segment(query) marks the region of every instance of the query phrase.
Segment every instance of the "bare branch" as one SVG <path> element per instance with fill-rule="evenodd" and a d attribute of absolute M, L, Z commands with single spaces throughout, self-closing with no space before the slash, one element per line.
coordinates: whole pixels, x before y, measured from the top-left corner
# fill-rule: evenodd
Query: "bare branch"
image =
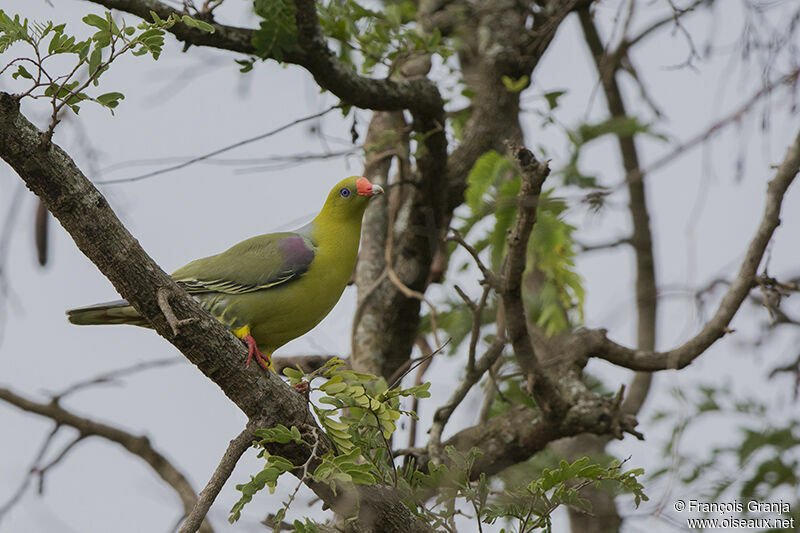
<path fill-rule="evenodd" d="M 430 366 L 436 353 L 432 349 L 424 336 L 420 335 L 417 339 L 416 343 L 422 354 L 423 360 L 417 365 L 419 369 L 416 374 L 414 381 L 414 386 L 418 386 L 422 384 L 425 373 Z M 416 417 L 411 417 L 409 424 L 408 444 L 409 448 L 413 448 L 416 443 L 418 420 Z M 412 400 L 411 411 L 415 413 L 419 412 L 419 398 L 416 396 L 412 396 Z M 388 382 L 394 384 L 392 380 Z"/>
<path fill-rule="evenodd" d="M 629 241 L 635 251 L 636 265 L 636 277 L 635 284 L 637 319 L 637 349 L 654 351 L 656 345 L 658 296 L 654 260 L 652 233 L 650 227 L 650 219 L 644 179 L 628 181 L 629 211 L 631 216 L 632 234 Z M 617 65 L 604 65 L 605 56 L 604 49 L 597 29 L 588 10 L 580 10 L 579 17 L 587 44 L 593 56 L 610 114 L 616 118 L 624 118 L 628 115 L 621 91 L 616 79 Z M 633 135 L 616 135 L 624 168 L 627 174 L 637 171 L 640 167 L 640 159 Z M 651 375 L 636 375 L 634 379 L 636 393 L 626 399 L 626 411 L 635 414 L 640 409 L 649 391 Z M 680 24 L 676 10 L 674 16 L 675 25 Z"/>
<path fill-rule="evenodd" d="M 28 475 L 26 475 L 19 487 L 7 501 L 0 508 L 0 524 L 6 515 L 21 499 L 28 487 L 34 474 L 40 469 L 39 465 L 53 440 L 56 435 L 62 426 L 56 423 L 52 430 L 43 441 L 28 471 Z"/>
<path fill-rule="evenodd" d="M 445 426 L 455 409 L 463 400 L 471 388 L 475 385 L 502 353 L 506 343 L 498 337 L 490 345 L 484 354 L 476 363 L 473 369 L 468 369 L 464 377 L 447 402 L 436 410 L 429 433 L 428 451 L 430 455 L 438 460 L 442 459 L 442 453 L 441 436 Z"/>
<path fill-rule="evenodd" d="M 632 244 L 632 237 L 626 237 L 624 238 L 616 239 L 608 242 L 592 244 L 576 243 L 581 252 L 591 252 L 611 249 L 628 244 Z"/>
<path fill-rule="evenodd" d="M 238 461 L 244 453 L 253 443 L 255 427 L 251 422 L 235 439 L 231 440 L 220 462 L 206 486 L 201 492 L 199 496 L 180 529 L 178 533 L 195 533 L 201 526 L 211 506 L 222 488 L 232 473 Z"/>
<path fill-rule="evenodd" d="M 589 433 L 604 436 L 610 434 L 620 437 L 624 431 L 640 439 L 644 437 L 634 429 L 635 420 L 632 416 L 621 411 L 619 405 L 612 401 L 599 401 L 595 395 L 582 395 L 570 399 L 571 406 L 568 417 L 560 421 L 546 417 L 542 410 L 517 404 L 512 406 L 506 411 L 482 423 L 462 430 L 444 442 L 441 446 L 452 446 L 461 451 L 466 451 L 478 445 L 485 454 L 476 459 L 471 475 L 475 480 L 482 473 L 491 476 L 510 466 L 524 461 L 545 448 L 549 443 L 558 439 Z M 415 456 L 420 450 L 409 450 Z"/>
<path fill-rule="evenodd" d="M 144 436 L 137 436 L 118 428 L 76 415 L 60 406 L 57 402 L 44 403 L 36 402 L 17 394 L 6 388 L 0 388 L 0 399 L 22 410 L 51 419 L 60 426 L 68 426 L 76 429 L 79 433 L 79 440 L 93 436 L 97 436 L 118 444 L 147 463 L 155 472 L 161 478 L 174 489 L 182 501 L 184 512 L 188 514 L 197 500 L 197 496 L 186 477 L 164 456 L 153 448 L 148 438 Z M 201 530 L 208 533 L 212 531 L 210 525 L 205 524 Z M 56 460 L 61 460 L 69 449 L 65 449 Z"/>
<path fill-rule="evenodd" d="M 656 353 L 646 350 L 634 350 L 610 341 L 603 330 L 583 330 L 578 333 L 586 344 L 588 353 L 629 369 L 653 371 L 668 369 L 679 369 L 688 365 L 715 342 L 729 331 L 728 326 L 755 283 L 757 270 L 774 232 L 780 223 L 780 209 L 785 194 L 800 169 L 800 132 L 788 150 L 772 181 L 768 184 L 766 202 L 763 217 L 749 246 L 738 273 L 719 305 L 715 314 L 703 327 L 700 332 L 680 346 L 669 351 Z"/>
<path fill-rule="evenodd" d="M 157 302 L 160 309 L 172 331 L 174 337 L 175 336 L 179 335 L 181 327 L 191 324 L 199 320 L 197 317 L 190 317 L 183 319 L 178 319 L 168 301 L 168 292 L 166 288 L 160 287 L 157 292 Z"/>
<path fill-rule="evenodd" d="M 305 373 L 310 373 L 325 365 L 329 360 L 337 356 L 333 355 L 298 355 L 294 356 L 272 356 L 272 362 L 275 373 L 282 374 L 283 369 L 289 367 L 294 368 L 299 367 Z"/>
<path fill-rule="evenodd" d="M 528 327 L 525 309 L 522 298 L 522 276 L 526 266 L 528 243 L 533 227 L 536 221 L 539 198 L 543 184 L 550 172 L 548 165 L 539 163 L 531 152 L 525 148 L 511 145 L 515 160 L 522 174 L 522 181 L 518 199 L 518 209 L 514 225 L 507 238 L 507 249 L 501 281 L 502 290 L 501 295 L 503 302 L 508 339 L 512 346 L 518 363 L 528 377 L 528 390 L 549 416 L 562 416 L 566 410 L 566 406 L 550 377 L 544 373 L 534 349 Z"/>
<path fill-rule="evenodd" d="M 703 131 L 678 144 L 673 150 L 657 159 L 645 167 L 627 173 L 623 180 L 609 188 L 610 191 L 618 190 L 628 183 L 641 180 L 647 175 L 673 162 L 676 158 L 692 148 L 708 140 L 729 125 L 739 120 L 744 116 L 760 101 L 778 88 L 786 85 L 794 87 L 800 77 L 800 67 L 763 86 L 731 113 L 720 119 Z"/>
<path fill-rule="evenodd" d="M 465 241 L 462 235 L 454 228 L 450 228 L 451 235 L 447 237 L 447 240 L 456 242 L 464 248 L 471 256 L 480 270 L 487 284 L 496 289 L 499 290 L 501 289 L 499 281 L 496 275 L 488 268 L 484 264 L 475 248 Z"/>
<path fill-rule="evenodd" d="M 67 396 L 84 389 L 90 387 L 97 385 L 115 383 L 120 378 L 154 368 L 159 368 L 174 365 L 183 362 L 180 358 L 172 357 L 142 362 L 98 375 L 92 378 L 77 382 L 57 393 L 52 396 L 53 401 L 57 402 Z"/>
<path fill-rule="evenodd" d="M 676 9 L 668 16 L 652 23 L 647 27 L 639 32 L 636 36 L 624 39 L 613 53 L 609 54 L 610 57 L 620 57 L 626 55 L 628 50 L 660 28 L 671 22 L 680 23 L 680 18 L 687 14 L 694 12 L 694 11 L 708 0 L 696 0 L 684 9 Z"/>

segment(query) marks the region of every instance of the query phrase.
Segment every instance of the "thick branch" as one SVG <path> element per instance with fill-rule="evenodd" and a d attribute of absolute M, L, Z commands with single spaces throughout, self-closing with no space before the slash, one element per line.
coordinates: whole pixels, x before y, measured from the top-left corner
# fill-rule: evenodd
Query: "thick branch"
<path fill-rule="evenodd" d="M 174 345 L 211 380 L 251 419 L 258 420 L 260 427 L 272 427 L 279 424 L 289 426 L 307 422 L 309 415 L 305 401 L 274 374 L 261 371 L 256 365 L 245 368 L 246 351 L 241 343 L 220 323 L 209 315 L 172 280 L 146 253 L 120 222 L 103 197 L 62 149 L 47 139 L 19 111 L 18 100 L 0 92 L 0 155 L 20 176 L 70 234 L 80 249 L 112 283 L 115 287 L 151 324 L 156 331 Z M 362 507 L 362 512 L 370 513 L 370 519 L 388 517 L 389 522 L 376 522 L 381 531 L 427 531 L 428 526 L 415 518 L 397 501 L 383 500 L 375 494 L 387 495 L 378 488 L 364 487 L 359 489 L 361 502 L 370 501 L 376 508 Z M 195 317 L 199 319 L 181 326 L 179 335 L 174 335 L 157 301 L 158 290 L 167 291 L 167 301 L 176 317 L 183 319 Z M 331 506 L 351 508 L 350 498 L 334 495 L 329 488 L 310 483 L 311 487 Z M 309 451 L 302 445 L 282 446 L 280 454 L 296 464 L 303 464 Z"/>
<path fill-rule="evenodd" d="M 299 419 L 306 411 L 304 402 L 275 376 L 243 365 L 246 351 L 240 342 L 180 289 L 174 282 L 146 253 L 120 222 L 105 199 L 80 171 L 72 160 L 60 147 L 44 139 L 41 132 L 20 113 L 16 98 L 0 92 L 0 155 L 20 176 L 70 234 L 83 253 L 92 260 L 123 297 L 127 299 L 149 320 L 156 331 L 183 352 L 203 373 L 220 386 L 227 396 L 249 416 L 260 415 L 265 405 L 271 405 L 277 419 L 286 416 Z M 158 289 L 168 290 L 170 307 L 179 318 L 199 317 L 199 321 L 182 326 L 180 334 L 175 337 L 157 302 Z"/>
<path fill-rule="evenodd" d="M 442 112 L 443 102 L 435 86 L 423 77 L 407 81 L 397 81 L 390 79 L 373 79 L 360 76 L 349 66 L 342 63 L 328 47 L 319 29 L 314 0 L 296 0 L 296 19 L 298 30 L 298 48 L 283 55 L 283 61 L 305 67 L 321 87 L 330 91 L 346 103 L 367 109 L 384 110 L 395 110 L 408 109 L 431 115 Z M 223 25 L 211 22 L 216 32 L 209 33 L 177 23 L 168 30 L 180 41 L 190 45 L 212 47 L 256 56 L 257 50 L 252 46 L 253 29 Z M 149 21 L 151 9 L 164 19 L 175 13 L 182 16 L 183 12 L 157 0 L 88 0 L 105 7 L 127 12 Z"/>
<path fill-rule="evenodd" d="M 129 452 L 145 461 L 156 473 L 160 477 L 175 490 L 181 500 L 185 513 L 189 513 L 197 501 L 196 493 L 184 475 L 165 457 L 153 448 L 148 438 L 144 436 L 137 436 L 118 428 L 76 415 L 64 409 L 56 402 L 40 403 L 21 396 L 5 388 L 0 388 L 0 399 L 22 410 L 48 418 L 60 425 L 72 427 L 78 431 L 81 437 L 98 436 L 122 446 Z M 210 525 L 204 521 L 201 528 L 202 516 L 198 526 L 201 532 L 209 533 L 213 531 Z"/>
<path fill-rule="evenodd" d="M 464 129 L 464 138 L 450 156 L 448 161 L 447 184 L 450 189 L 449 200 L 452 209 L 463 201 L 467 175 L 477 159 L 489 150 L 504 151 L 505 140 L 523 145 L 523 135 L 519 119 L 520 111 L 519 100 L 521 92 L 508 91 L 502 81 L 503 75 L 513 79 L 529 78 L 567 15 L 582 2 L 551 0 L 534 16 L 534 28 L 526 27 L 530 13 L 525 3 L 505 1 L 488 3 L 457 2 L 460 19 L 459 34 L 464 43 L 459 53 L 464 82 L 475 94 L 471 102 L 472 113 Z M 441 2 L 437 4 L 442 9 L 449 3 Z"/>
<path fill-rule="evenodd" d="M 549 167 L 538 162 L 529 150 L 516 146 L 514 155 L 522 174 L 521 188 L 518 197 L 518 209 L 514 225 L 507 238 L 508 249 L 502 275 L 502 298 L 505 311 L 506 326 L 509 341 L 513 348 L 516 359 L 529 379 L 529 389 L 539 404 L 551 415 L 557 417 L 563 416 L 566 406 L 550 376 L 544 372 L 534 349 L 528 327 L 522 293 L 522 276 L 526 266 L 528 243 L 534 225 L 536 221 L 539 198 L 543 184 L 550 172 Z"/>
<path fill-rule="evenodd" d="M 618 402 L 600 398 L 583 390 L 577 397 L 569 399 L 570 407 L 564 419 L 558 420 L 545 416 L 542 410 L 521 405 L 515 405 L 503 413 L 491 418 L 486 422 L 463 430 L 444 442 L 442 446 L 453 446 L 462 452 L 478 446 L 484 454 L 477 458 L 472 473 L 475 479 L 483 472 L 488 476 L 496 474 L 508 467 L 524 461 L 545 448 L 551 442 L 562 438 L 588 433 L 604 436 L 611 434 L 621 438 L 626 431 L 642 439 L 640 434 L 633 429 L 636 424 L 634 417 L 620 411 Z"/>
<path fill-rule="evenodd" d="M 768 183 L 766 203 L 762 220 L 749 246 L 738 273 L 719 305 L 715 314 L 695 336 L 680 346 L 669 351 L 657 353 L 646 350 L 634 350 L 615 343 L 607 338 L 605 331 L 599 330 L 585 330 L 578 332 L 587 349 L 587 353 L 607 360 L 613 363 L 630 369 L 652 371 L 668 369 L 679 369 L 688 365 L 715 342 L 729 331 L 728 326 L 755 283 L 757 270 L 767 246 L 780 222 L 780 209 L 785 194 L 800 169 L 800 132 L 790 147 L 773 180 Z"/>

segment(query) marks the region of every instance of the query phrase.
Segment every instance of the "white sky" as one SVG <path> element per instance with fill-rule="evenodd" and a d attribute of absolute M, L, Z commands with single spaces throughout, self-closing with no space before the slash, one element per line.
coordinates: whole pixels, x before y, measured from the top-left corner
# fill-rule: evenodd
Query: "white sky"
<path fill-rule="evenodd" d="M 138 362 L 173 357 L 181 363 L 131 377 L 120 387 L 95 387 L 68 398 L 64 405 L 75 412 L 146 435 L 199 489 L 204 486 L 229 440 L 243 428 L 245 416 L 166 342 L 150 331 L 129 327 L 77 328 L 66 323 L 64 309 L 116 298 L 111 285 L 77 249 L 59 225 L 51 224 L 51 263 L 45 270 L 36 267 L 32 233 L 35 199 L 25 191 L 6 262 L 6 276 L 13 290 L 0 348 L 0 383 L 39 400 L 80 380 Z M 103 77 L 101 89 L 126 94 L 114 118 L 98 106 L 84 105 L 79 118 L 59 125 L 55 139 L 93 180 L 129 177 L 161 165 L 132 167 L 99 175 L 98 170 L 129 161 L 195 156 L 264 132 L 335 103 L 329 95 L 320 95 L 310 75 L 298 68 L 265 63 L 243 77 L 229 52 L 193 48 L 185 55 L 170 36 L 160 61 L 126 56 Z M 660 287 L 697 286 L 719 276 L 732 276 L 761 217 L 766 183 L 796 133 L 797 121 L 776 98 L 768 132 L 760 131 L 763 106 L 704 150 L 694 150 L 647 178 Z M 314 162 L 276 172 L 239 173 L 240 166 L 200 164 L 136 183 L 101 186 L 113 208 L 146 250 L 169 272 L 192 259 L 218 252 L 252 235 L 298 225 L 315 214 L 332 183 L 361 171 L 360 159 Z M 48 475 L 43 498 L 31 491 L 0 524 L 0 532 L 98 531 L 168 531 L 181 515 L 179 499 L 140 460 L 97 438 L 80 445 Z M 682 141 L 703 130 L 759 88 L 759 69 L 737 70 L 728 55 L 699 64 L 699 70 L 668 68 L 684 61 L 688 51 L 682 34 L 668 28 L 639 48 L 633 60 L 668 119 L 657 128 Z M 648 438 L 643 444 L 629 437 L 612 448 L 620 457 L 633 456 L 629 465 L 650 468 L 660 460 L 667 428 L 651 428 L 647 412 L 675 405 L 668 392 L 673 387 L 728 380 L 747 390 L 762 390 L 767 369 L 796 357 L 796 339 L 783 334 L 762 352 L 763 360 L 742 344 L 759 325 L 753 318 L 734 322 L 739 334 L 720 342 L 685 371 L 660 373 L 646 411 L 640 418 Z M 558 119 L 570 125 L 605 113 L 602 95 L 594 85 L 595 71 L 574 16 L 559 31 L 523 100 L 539 107 L 538 93 L 567 88 Z M 629 343 L 634 339 L 633 260 L 628 250 L 588 254 L 578 265 L 587 287 L 586 324 L 609 329 L 614 339 Z M 17 489 L 51 423 L 0 404 L 0 504 Z M 322 325 L 276 354 L 348 353 L 355 291 L 351 287 Z M 252 453 L 242 460 L 209 515 L 217 531 L 263 531 L 258 521 L 281 504 L 279 495 L 257 497 L 234 527 L 226 523 L 227 512 L 239 496 L 233 487 L 260 468 Z M 785 199 L 781 226 L 770 249 L 770 272 L 777 276 L 797 273 L 800 195 L 795 184 Z M 81 31 L 80 16 L 100 9 L 82 1 L 3 0 L 1 9 L 33 19 L 66 21 L 71 31 Z M 669 348 L 695 332 L 701 323 L 691 299 L 672 297 L 661 300 L 660 347 Z M 254 158 L 324 150 L 304 125 L 219 158 Z M 629 232 L 626 213 L 588 214 L 576 200 L 570 215 L 582 242 L 605 241 Z M 712 31 L 717 44 L 734 45 L 741 27 L 738 11 L 717 9 L 717 24 L 704 14 L 686 24 L 701 46 Z M 622 179 L 616 143 L 610 138 L 592 145 L 582 166 L 610 184 Z M 420 408 L 423 429 L 428 426 L 434 407 L 446 399 L 457 383 L 439 378 L 458 361 L 440 357 L 428 373 L 434 395 Z M 566 154 L 566 141 L 552 129 L 540 131 L 538 118 L 530 112 L 523 117 L 529 146 L 546 145 L 557 169 Z M 0 222 L 4 220 L 20 181 L 7 166 L 0 166 Z M 730 426 L 709 426 L 683 446 L 702 450 L 731 434 Z M 468 397 L 449 425 L 445 438 L 468 422 L 483 398 L 479 389 Z M 323 121 L 325 133 L 347 141 L 351 121 L 333 113 Z M 645 164 L 670 150 L 670 145 L 653 139 L 639 143 Z M 246 2 L 231 2 L 222 21 L 248 25 Z M 615 387 L 628 373 L 594 362 L 589 366 Z M 637 28 L 664 13 L 668 2 L 645 3 Z M 671 531 L 662 520 L 631 520 L 626 530 Z M 38 102 L 25 105 L 25 114 L 43 126 L 47 107 Z M 615 13 L 616 2 L 601 2 L 597 12 L 605 29 Z M 308 500 L 307 492 L 293 507 L 297 517 Z M 358 123 L 363 134 L 369 115 L 361 111 Z M 611 205 L 624 206 L 625 194 L 615 194 Z M 677 498 L 654 490 L 652 500 Z M 738 180 L 735 162 L 742 155 L 744 167 Z M 65 430 L 58 443 L 65 445 L 73 435 Z M 632 112 L 647 113 L 643 105 L 631 103 Z M 632 102 L 638 89 L 624 83 Z M 347 146 L 330 140 L 334 151 Z M 86 139 L 97 159 L 89 158 Z"/>

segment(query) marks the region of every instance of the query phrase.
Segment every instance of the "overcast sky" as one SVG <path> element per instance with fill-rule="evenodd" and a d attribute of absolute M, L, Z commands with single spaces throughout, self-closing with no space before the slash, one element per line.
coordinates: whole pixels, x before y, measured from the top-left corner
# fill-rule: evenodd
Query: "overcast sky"
<path fill-rule="evenodd" d="M 36 265 L 33 238 L 34 199 L 10 168 L 0 163 L 0 226 L 14 203 L 18 206 L 3 273 L 11 288 L 0 343 L 0 384 L 42 400 L 78 381 L 139 362 L 173 358 L 177 363 L 127 378 L 123 386 L 98 386 L 68 397 L 64 405 L 76 412 L 150 437 L 155 447 L 174 461 L 198 490 L 205 484 L 227 444 L 243 427 L 246 417 L 169 344 L 149 330 L 123 326 L 79 328 L 66 323 L 65 309 L 116 298 L 113 288 L 56 223 L 51 225 L 50 264 L 43 270 Z M 337 102 L 320 92 L 309 74 L 298 68 L 265 63 L 243 76 L 230 53 L 193 48 L 186 52 L 169 36 L 164 53 L 157 63 L 146 57 L 124 57 L 102 78 L 102 91 L 122 91 L 126 97 L 114 115 L 88 104 L 58 127 L 55 139 L 94 181 L 129 178 L 269 131 Z M 139 182 L 99 186 L 124 224 L 167 272 L 256 234 L 299 226 L 315 214 L 331 186 L 342 177 L 360 173 L 362 160 L 356 157 L 310 162 L 276 171 L 256 169 L 240 160 L 348 148 L 351 122 L 336 111 L 315 124 L 326 136 L 326 144 L 309 132 L 309 122 L 218 157 L 213 164 L 198 164 Z M 659 348 L 670 348 L 698 330 L 702 319 L 684 288 L 734 274 L 761 216 L 767 182 L 797 131 L 797 116 L 787 114 L 782 92 L 762 132 L 763 106 L 703 149 L 695 149 L 647 177 L 659 283 L 664 290 L 659 328 Z M 169 531 L 180 515 L 179 499 L 145 464 L 115 445 L 91 438 L 79 446 L 46 477 L 45 496 L 38 497 L 32 487 L 0 525 L 0 532 L 105 532 Z M 688 51 L 682 32 L 667 29 L 639 48 L 633 60 L 668 119 L 656 127 L 676 141 L 688 139 L 728 113 L 760 87 L 759 69 L 739 69 L 728 54 L 698 64 L 698 70 L 670 68 L 685 61 Z M 729 381 L 755 391 L 764 389 L 767 369 L 796 357 L 797 338 L 781 334 L 760 352 L 767 365 L 743 344 L 759 324 L 751 318 L 734 322 L 739 333 L 717 344 L 686 370 L 659 374 L 642 420 L 648 440 L 641 443 L 629 437 L 612 448 L 621 457 L 633 455 L 629 465 L 649 468 L 660 460 L 667 429 L 645 423 L 656 408 L 674 408 L 671 388 Z M 541 93 L 567 88 L 558 117 L 566 125 L 605 115 L 604 101 L 594 82 L 595 72 L 575 17 L 570 17 L 550 47 L 523 99 L 528 109 L 542 108 Z M 632 253 L 621 249 L 588 255 L 577 264 L 587 286 L 586 325 L 608 328 L 613 339 L 631 344 L 635 337 Z M 0 403 L 0 505 L 15 492 L 52 424 Z M 348 288 L 339 304 L 317 329 L 280 349 L 276 355 L 327 353 L 347 356 L 356 289 Z M 258 496 L 234 527 L 226 523 L 227 512 L 239 496 L 234 487 L 260 468 L 252 453 L 243 458 L 209 515 L 217 531 L 264 531 L 258 522 L 280 505 L 280 494 Z M 625 204 L 625 193 L 613 194 L 609 211 L 590 214 L 572 190 L 570 217 L 582 242 L 605 241 L 629 233 Z M 770 249 L 770 272 L 774 275 L 796 274 L 799 263 L 800 195 L 795 184 L 785 199 L 781 225 Z M 99 8 L 82 1 L 3 0 L 1 9 L 37 20 L 53 19 L 84 35 L 80 17 Z M 713 35 L 713 42 L 733 49 L 742 25 L 738 11 L 718 9 L 714 17 L 696 16 L 686 26 L 702 45 Z M 583 168 L 612 185 L 623 179 L 615 142 L 610 138 L 591 145 Z M 567 154 L 565 137 L 551 129 L 542 132 L 539 118 L 532 111 L 523 116 L 529 146 L 546 146 L 556 169 Z M 447 398 L 457 383 L 439 377 L 458 360 L 438 358 L 429 372 L 433 395 L 421 407 L 422 428 L 428 427 L 433 408 Z M 699 453 L 732 434 L 730 427 L 720 422 L 689 438 L 683 448 L 696 446 Z M 254 26 L 245 1 L 229 0 L 220 21 Z M 482 392 L 475 390 L 455 414 L 444 437 L 457 430 L 481 402 Z M 649 138 L 640 142 L 645 162 L 652 162 L 675 145 Z M 629 531 L 671 531 L 665 521 L 645 518 L 627 523 Z M 589 368 L 605 377 L 613 389 L 629 374 L 593 361 Z M 640 27 L 664 14 L 666 2 L 647 3 L 634 25 Z M 22 110 L 39 125 L 47 124 L 47 104 L 29 101 Z M 618 3 L 607 1 L 596 9 L 603 28 L 609 28 Z M 66 429 L 51 450 L 51 457 L 75 435 Z M 290 516 L 301 516 L 309 496 L 305 491 Z M 358 126 L 363 134 L 370 114 L 360 111 Z M 0 56 L 3 64 L 24 50 L 20 47 Z M 647 118 L 647 108 L 636 102 L 633 111 Z M 636 100 L 637 88 L 625 82 L 626 93 Z M 435 296 L 449 293 L 451 286 L 433 289 Z M 658 488 L 650 497 L 672 499 Z M 281 486 L 289 491 L 295 480 L 287 478 Z M 0 90 L 12 90 L 5 75 Z"/>

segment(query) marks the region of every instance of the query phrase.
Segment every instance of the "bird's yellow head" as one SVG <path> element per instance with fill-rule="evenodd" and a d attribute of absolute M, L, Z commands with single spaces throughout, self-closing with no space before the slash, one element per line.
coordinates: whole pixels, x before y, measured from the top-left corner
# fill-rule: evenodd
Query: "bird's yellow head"
<path fill-rule="evenodd" d="M 384 192 L 383 188 L 370 182 L 367 178 L 354 176 L 342 180 L 333 187 L 329 194 L 321 212 L 317 218 L 326 218 L 332 220 L 342 221 L 347 220 L 360 222 L 364 212 L 371 198 Z"/>

